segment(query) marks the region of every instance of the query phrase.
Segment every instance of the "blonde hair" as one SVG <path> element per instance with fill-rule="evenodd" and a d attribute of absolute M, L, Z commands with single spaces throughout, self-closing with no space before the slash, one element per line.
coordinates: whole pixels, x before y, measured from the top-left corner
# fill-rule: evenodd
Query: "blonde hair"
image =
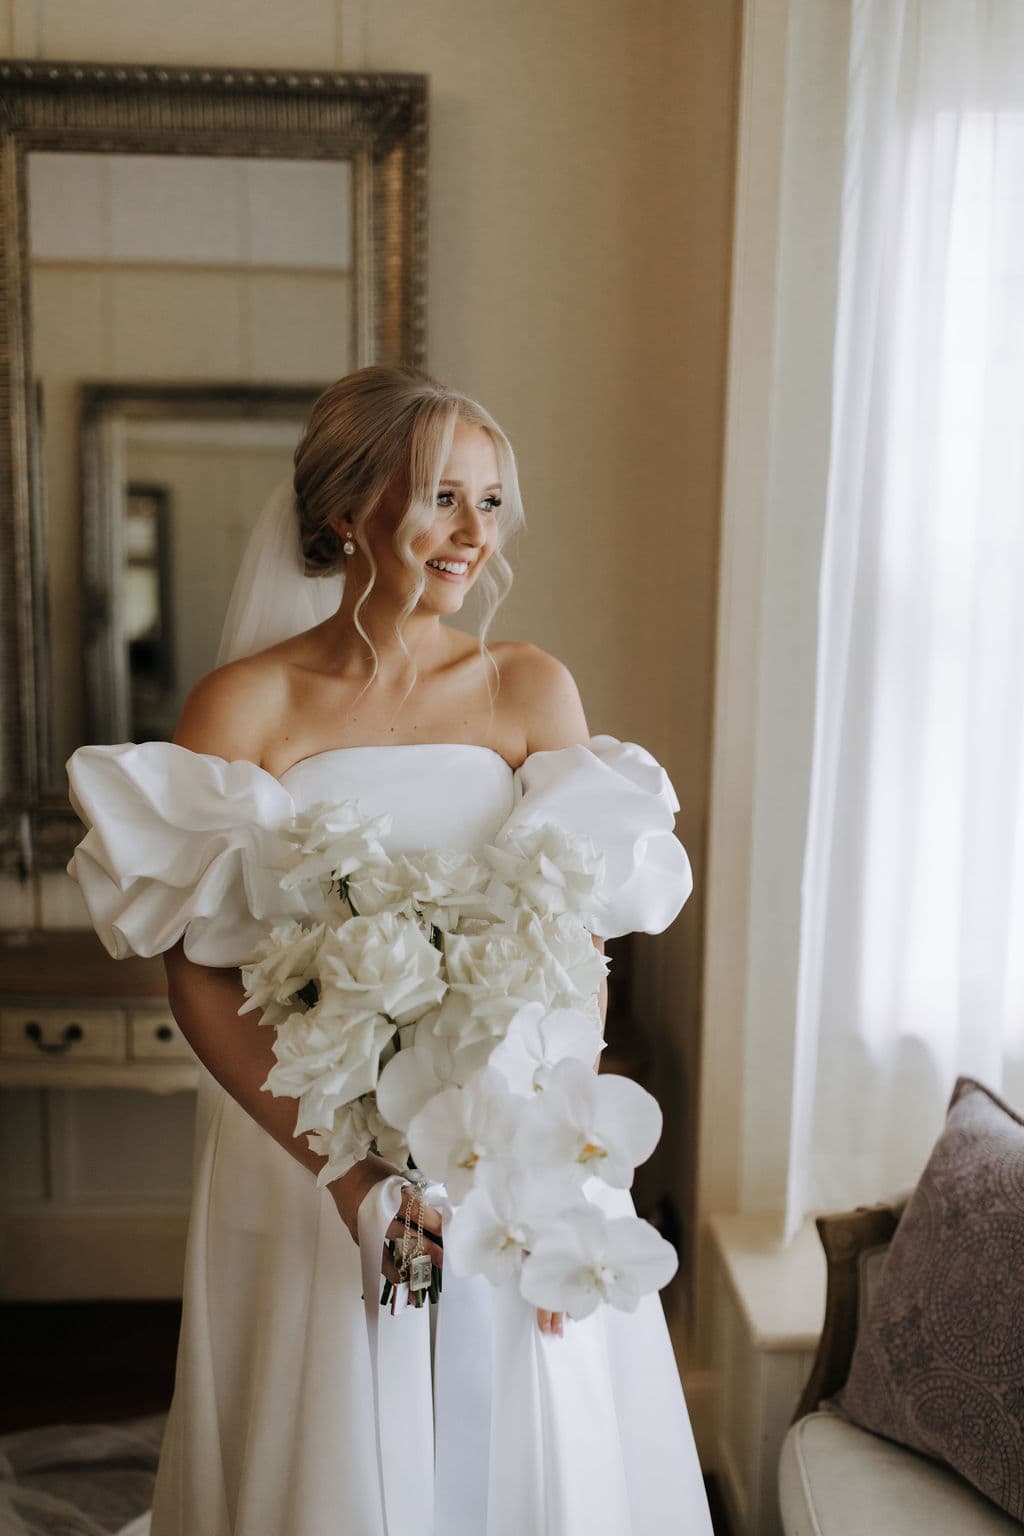
<path fill-rule="evenodd" d="M 502 490 L 496 514 L 499 538 L 478 579 L 484 611 L 478 634 L 481 658 L 497 672 L 497 666 L 485 642 L 497 608 L 511 588 L 514 573 L 501 548 L 525 523 L 514 453 L 504 432 L 481 405 L 417 368 L 399 365 L 370 365 L 342 377 L 319 396 L 294 456 L 294 485 L 299 514 L 301 543 L 308 576 L 332 574 L 345 564 L 337 522 L 351 522 L 354 540 L 367 557 L 371 575 L 354 608 L 354 623 L 374 654 L 374 670 L 365 686 L 370 687 L 380 667 L 377 653 L 360 620 L 360 610 L 374 587 L 377 567 L 367 535 L 384 495 L 397 486 L 408 503 L 394 534 L 394 550 L 414 579 L 414 586 L 396 621 L 396 635 L 408 658 L 402 628 L 427 583 L 422 567 L 412 552 L 413 540 L 434 522 L 438 488 L 459 420 L 486 429 L 494 444 Z M 494 696 L 488 685 L 492 714 Z"/>

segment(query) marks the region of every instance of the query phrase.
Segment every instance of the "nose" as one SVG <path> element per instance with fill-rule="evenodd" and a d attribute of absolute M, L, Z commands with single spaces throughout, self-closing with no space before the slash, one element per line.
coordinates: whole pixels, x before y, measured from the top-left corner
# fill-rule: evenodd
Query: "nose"
<path fill-rule="evenodd" d="M 463 503 L 461 514 L 458 521 L 458 531 L 463 542 L 470 541 L 474 546 L 486 543 L 487 531 L 487 515 L 467 501 Z"/>

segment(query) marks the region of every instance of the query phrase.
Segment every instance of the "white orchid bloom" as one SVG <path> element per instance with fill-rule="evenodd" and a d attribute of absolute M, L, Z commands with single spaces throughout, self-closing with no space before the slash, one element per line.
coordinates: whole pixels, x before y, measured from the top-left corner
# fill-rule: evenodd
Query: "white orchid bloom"
<path fill-rule="evenodd" d="M 385 911 L 374 916 L 352 918 L 326 934 L 319 952 L 320 977 L 324 1000 L 330 999 L 338 1011 L 385 1014 L 400 1024 L 413 1022 L 444 996 L 445 984 L 440 975 L 441 955 L 425 937 L 416 921 Z"/>
<path fill-rule="evenodd" d="M 650 1224 L 635 1217 L 607 1218 L 593 1205 L 572 1210 L 556 1220 L 537 1237 L 523 1265 L 519 1291 L 534 1307 L 564 1312 L 577 1321 L 589 1316 L 602 1301 L 623 1311 L 635 1311 L 641 1296 L 665 1286 L 675 1272 L 679 1261 L 674 1249 Z"/>
<path fill-rule="evenodd" d="M 487 1066 L 470 1077 L 462 1088 L 448 1088 L 430 1098 L 408 1124 L 407 1137 L 415 1165 L 431 1178 L 445 1184 L 453 1203 L 463 1199 L 472 1187 L 477 1166 L 501 1161 L 510 1151 L 525 1101 L 510 1092 L 502 1077 Z"/>
<path fill-rule="evenodd" d="M 549 1012 L 542 1004 L 530 1003 L 519 1009 L 510 1022 L 505 1036 L 491 1052 L 490 1065 L 501 1074 L 516 1093 L 528 1096 L 546 1089 L 553 1068 L 563 1059 L 575 1059 L 591 1067 L 604 1046 L 599 1023 L 591 1016 L 579 1009 L 559 1009 Z"/>
<path fill-rule="evenodd" d="M 583 1177 L 597 1176 L 613 1187 L 627 1189 L 632 1184 L 634 1168 L 648 1158 L 656 1145 L 662 1129 L 662 1115 L 656 1099 L 631 1079 L 612 1074 L 597 1074 L 576 1059 L 568 1058 L 547 1069 L 545 1091 L 534 1096 L 520 1130 L 517 1151 L 527 1165 L 546 1167 L 574 1166 Z"/>
<path fill-rule="evenodd" d="M 318 802 L 298 813 L 290 826 L 278 830 L 285 847 L 277 866 L 285 870 L 280 880 L 281 889 L 287 890 L 315 881 L 346 879 L 358 871 L 386 866 L 389 861 L 380 839 L 390 831 L 392 820 L 390 813 L 372 817 L 363 814 L 356 800 L 346 800 L 337 804 Z"/>
<path fill-rule="evenodd" d="M 544 1172 L 499 1166 L 481 1167 L 470 1193 L 454 1213 L 445 1233 L 445 1253 L 459 1275 L 483 1274 L 492 1284 L 500 1284 L 520 1273 L 524 1249 L 530 1249 L 544 1226 L 580 1198 L 576 1180 Z"/>
<path fill-rule="evenodd" d="M 494 1045 L 491 1040 L 465 1046 L 434 1032 L 433 1015 L 428 1014 L 418 1024 L 413 1041 L 394 1054 L 382 1068 L 377 1087 L 377 1105 L 386 1121 L 404 1131 L 431 1097 L 449 1087 L 459 1087 L 488 1060 Z"/>
<path fill-rule="evenodd" d="M 261 1024 L 276 1026 L 296 1010 L 294 999 L 296 993 L 316 978 L 316 958 L 326 929 L 322 921 L 307 929 L 295 920 L 274 926 L 257 947 L 255 961 L 241 970 L 242 981 L 247 995 L 246 1000 L 238 1010 L 239 1015 L 258 1009 L 262 1011 Z"/>
<path fill-rule="evenodd" d="M 407 1161 L 408 1149 L 403 1136 L 382 1118 L 371 1093 L 336 1109 L 331 1130 L 307 1135 L 307 1142 L 311 1149 L 324 1155 L 328 1160 L 317 1174 L 317 1185 L 321 1187 L 346 1173 L 373 1150 L 381 1157 L 400 1165 Z"/>
<path fill-rule="evenodd" d="M 394 1025 L 379 1015 L 344 1018 L 319 1005 L 303 1014 L 294 1014 L 277 1029 L 273 1050 L 277 1061 L 262 1086 L 274 1095 L 299 1098 L 295 1135 L 308 1130 L 326 1130 L 332 1126 L 336 1109 L 376 1087 L 380 1052 L 394 1032 Z"/>
<path fill-rule="evenodd" d="M 496 843 L 485 845 L 482 852 L 506 891 L 508 901 L 515 905 L 524 905 L 539 913 L 554 915 L 568 912 L 581 914 L 594 912 L 600 903 L 597 893 L 605 878 L 605 859 L 588 836 L 568 832 L 553 822 L 501 832 Z"/>

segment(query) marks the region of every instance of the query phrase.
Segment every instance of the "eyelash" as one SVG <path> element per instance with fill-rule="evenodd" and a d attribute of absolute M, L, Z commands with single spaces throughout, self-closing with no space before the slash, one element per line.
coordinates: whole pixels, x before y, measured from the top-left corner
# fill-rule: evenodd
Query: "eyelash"
<path fill-rule="evenodd" d="M 495 511 L 502 505 L 502 501 L 500 497 L 491 496 L 483 499 L 489 501 L 493 504 L 491 510 Z M 453 498 L 455 493 L 451 492 L 438 492 L 438 498 L 446 497 Z M 444 510 L 451 510 L 450 506 Z"/>

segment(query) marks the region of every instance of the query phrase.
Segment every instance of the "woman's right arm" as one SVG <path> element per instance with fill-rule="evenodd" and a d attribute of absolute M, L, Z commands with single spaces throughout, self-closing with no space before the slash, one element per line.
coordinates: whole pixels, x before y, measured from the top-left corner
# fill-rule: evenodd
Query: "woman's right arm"
<path fill-rule="evenodd" d="M 201 1062 L 243 1109 L 314 1177 L 327 1160 L 309 1148 L 304 1135 L 296 1136 L 297 1100 L 261 1089 L 276 1061 L 273 1053 L 274 1031 L 259 1024 L 256 1012 L 237 1015 L 245 996 L 239 969 L 203 966 L 187 959 L 183 938 L 163 955 L 169 1002 L 176 1021 Z M 176 744 L 233 761 L 242 759 L 259 763 L 260 750 L 252 735 L 252 720 L 273 718 L 273 692 L 253 674 L 237 666 L 215 672 L 198 684 L 188 698 L 173 739 Z M 374 1184 L 401 1170 L 377 1157 L 369 1156 L 326 1186 L 353 1239 L 358 1242 L 356 1218 L 362 1199 Z M 429 1232 L 441 1232 L 440 1214 L 424 1205 L 424 1234 L 433 1262 L 442 1263 L 441 1250 L 429 1240 Z M 389 1279 L 398 1279 L 386 1254 L 382 1269 Z M 397 1220 L 388 1230 L 388 1237 L 399 1237 L 404 1229 Z"/>
<path fill-rule="evenodd" d="M 296 1099 L 284 1096 L 276 1097 L 260 1088 L 275 1064 L 273 1050 L 274 1030 L 259 1026 L 257 1013 L 237 1014 L 246 997 L 238 968 L 211 968 L 188 960 L 181 940 L 163 955 L 170 1008 L 188 1042 L 213 1077 L 272 1138 L 316 1177 L 327 1159 L 310 1149 L 304 1136 L 294 1135 L 297 1112 Z M 360 1203 L 373 1184 L 401 1170 L 379 1158 L 369 1156 L 326 1186 L 353 1239 L 358 1242 L 356 1219 Z M 388 1235 L 398 1237 L 402 1229 L 398 1224 Z M 439 1250 L 431 1250 L 435 1262 L 441 1263 Z M 425 1207 L 425 1230 L 432 1225 Z"/>

